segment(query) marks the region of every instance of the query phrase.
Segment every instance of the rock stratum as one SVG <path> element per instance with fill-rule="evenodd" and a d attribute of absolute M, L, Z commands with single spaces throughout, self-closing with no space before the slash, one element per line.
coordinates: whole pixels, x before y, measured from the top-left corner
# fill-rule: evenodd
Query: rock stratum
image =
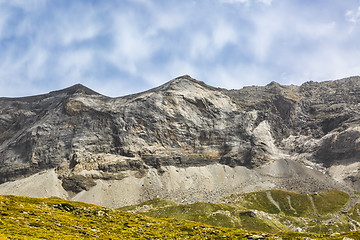
<path fill-rule="evenodd" d="M 307 82 L 300 86 L 284 86 L 274 82 L 262 87 L 252 86 L 237 90 L 228 90 L 209 86 L 188 76 L 182 76 L 156 88 L 137 94 L 116 98 L 106 97 L 80 85 L 42 95 L 19 98 L 0 98 L 0 194 L 10 194 L 40 197 L 56 196 L 67 199 L 87 202 L 109 207 L 117 207 L 137 203 L 157 197 L 183 203 L 202 201 L 214 202 L 230 194 L 257 190 L 278 189 L 300 192 L 316 192 L 328 189 L 337 189 L 349 192 L 360 189 L 360 77 L 352 77 L 335 81 L 317 82 Z"/>

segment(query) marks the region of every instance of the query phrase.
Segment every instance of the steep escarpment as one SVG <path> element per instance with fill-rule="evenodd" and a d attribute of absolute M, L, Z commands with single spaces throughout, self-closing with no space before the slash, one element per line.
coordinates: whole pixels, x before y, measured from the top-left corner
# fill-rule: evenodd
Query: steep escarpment
<path fill-rule="evenodd" d="M 43 95 L 37 96 L 11 99 L 9 98 L 0 98 L 1 109 L 0 124 L 1 133 L 0 138 L 0 154 L 1 168 L 0 181 L 4 182 L 33 174 L 45 169 L 53 168 L 59 165 L 66 158 L 71 148 L 71 138 L 75 134 L 69 125 L 73 122 L 67 118 L 66 107 L 71 96 L 86 94 L 93 96 L 100 96 L 88 88 L 81 85 L 75 85 L 75 86 L 62 90 Z"/>
<path fill-rule="evenodd" d="M 66 195 L 70 198 L 111 206 L 132 204 L 158 196 L 178 201 L 215 201 L 226 194 L 257 189 L 277 188 L 301 191 L 315 191 L 329 188 L 348 189 L 357 189 L 358 176 L 357 172 L 360 148 L 359 139 L 360 77 L 318 83 L 309 82 L 299 86 L 283 86 L 273 82 L 263 87 L 246 87 L 240 90 L 228 90 L 211 87 L 188 76 L 182 76 L 163 85 L 145 92 L 118 98 L 110 98 L 99 94 L 81 85 L 39 96 L 13 99 L 5 98 L 0 99 L 0 166 L 0 193 L 8 193 L 20 184 L 8 182 L 46 171 L 42 176 L 55 174 L 58 180 L 56 186 L 60 185 L 59 196 Z M 23 194 L 32 191 L 28 189 L 17 189 Z"/>

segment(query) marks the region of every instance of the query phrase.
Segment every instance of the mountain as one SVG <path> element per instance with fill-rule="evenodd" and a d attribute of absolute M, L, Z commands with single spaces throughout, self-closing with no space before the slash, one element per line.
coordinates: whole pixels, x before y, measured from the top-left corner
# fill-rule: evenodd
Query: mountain
<path fill-rule="evenodd" d="M 158 197 L 181 203 L 190 203 L 198 201 L 215 202 L 229 194 L 268 189 L 281 189 L 302 192 L 318 192 L 329 189 L 339 189 L 349 193 L 360 189 L 359 161 L 360 155 L 360 77 L 352 77 L 335 81 L 317 82 L 307 82 L 300 86 L 284 86 L 274 82 L 263 87 L 253 86 L 237 90 L 229 90 L 211 87 L 188 76 L 182 76 L 163 85 L 145 92 L 117 98 L 109 98 L 80 85 L 42 95 L 22 98 L 0 98 L 0 194 L 12 194 L 39 197 L 57 196 L 62 198 L 87 202 L 109 207 L 118 207 L 137 203 Z"/>

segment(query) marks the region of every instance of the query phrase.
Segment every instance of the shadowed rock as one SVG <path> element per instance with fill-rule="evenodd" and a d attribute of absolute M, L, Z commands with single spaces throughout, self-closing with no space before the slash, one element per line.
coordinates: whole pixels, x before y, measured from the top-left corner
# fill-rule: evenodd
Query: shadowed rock
<path fill-rule="evenodd" d="M 335 81 L 319 82 L 307 82 L 300 86 L 284 86 L 274 82 L 262 87 L 253 86 L 237 90 L 229 90 L 211 87 L 188 76 L 182 76 L 160 86 L 142 93 L 116 98 L 110 98 L 97 93 L 79 84 L 65 89 L 38 96 L 19 98 L 0 98 L 0 183 L 17 180 L 50 169 L 55 169 L 65 189 L 76 193 L 89 190 L 99 181 L 113 179 L 120 180 L 132 176 L 140 179 L 153 174 L 152 170 L 156 170 L 156 174 L 163 175 L 172 167 L 180 168 L 203 167 L 219 164 L 233 168 L 239 166 L 256 171 L 269 177 L 263 170 L 272 163 L 285 160 L 292 166 L 305 166 L 313 171 L 329 172 L 321 179 L 320 174 L 310 179 L 296 179 L 292 176 L 287 176 L 277 186 L 285 189 L 294 188 L 291 184 L 298 183 L 297 189 L 310 189 L 334 187 L 337 181 L 350 187 L 357 181 L 357 176 L 339 168 L 333 171 L 327 171 L 333 167 L 357 163 L 360 156 L 360 117 L 360 77 L 353 77 Z M 296 178 L 302 175 L 298 172 Z"/>

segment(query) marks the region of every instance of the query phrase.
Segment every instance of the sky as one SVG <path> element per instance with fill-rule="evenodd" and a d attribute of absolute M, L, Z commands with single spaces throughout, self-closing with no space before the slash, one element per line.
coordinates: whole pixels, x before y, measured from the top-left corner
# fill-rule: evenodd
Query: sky
<path fill-rule="evenodd" d="M 354 0 L 143 0 L 0 0 L 0 96 L 13 97 L 41 94 L 71 86 L 80 83 L 104 95 L 116 97 L 143 91 L 160 85 L 176 77 L 187 74 L 210 85 L 230 89 L 238 89 L 250 85 L 265 85 L 273 81 L 286 85 L 293 84 L 299 85 L 307 81 L 318 81 L 331 80 L 360 75 L 360 0 Z"/>

